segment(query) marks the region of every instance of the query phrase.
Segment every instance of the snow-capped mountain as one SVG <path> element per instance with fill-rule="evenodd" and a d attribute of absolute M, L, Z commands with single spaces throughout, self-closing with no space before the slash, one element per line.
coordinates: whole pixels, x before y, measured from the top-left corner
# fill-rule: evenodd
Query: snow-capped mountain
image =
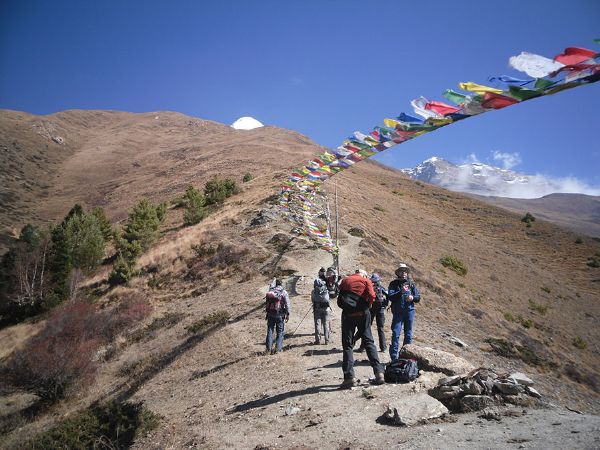
<path fill-rule="evenodd" d="M 252 117 L 241 117 L 234 122 L 231 126 L 232 128 L 240 130 L 249 130 L 265 126 L 262 123 Z"/>
<path fill-rule="evenodd" d="M 517 172 L 488 165 L 480 162 L 457 165 L 438 157 L 431 157 L 414 168 L 402 169 L 400 170 L 414 179 L 437 185 L 451 190 L 489 196 L 500 196 L 518 198 L 533 198 L 548 194 L 556 191 L 544 177 L 525 175 Z"/>

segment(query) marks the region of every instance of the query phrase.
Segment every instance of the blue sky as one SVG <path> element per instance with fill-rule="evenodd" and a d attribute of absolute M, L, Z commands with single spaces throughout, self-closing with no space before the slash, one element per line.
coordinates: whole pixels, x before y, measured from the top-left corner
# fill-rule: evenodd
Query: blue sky
<path fill-rule="evenodd" d="M 43 115 L 67 109 L 112 109 L 136 112 L 168 110 L 229 124 L 242 116 L 252 116 L 263 123 L 299 131 L 320 144 L 334 148 L 356 129 L 364 132 L 403 111 L 411 114 L 410 100 L 422 95 L 430 99 L 444 100 L 440 93 L 464 80 L 486 84 L 487 77 L 503 74 L 521 76 L 507 66 L 509 57 L 526 51 L 552 57 L 570 45 L 600 50 L 593 40 L 600 37 L 600 0 L 475 2 L 471 1 L 431 1 L 427 2 L 338 0 L 238 1 L 69 1 L 3 0 L 0 5 L 0 107 Z M 474 158 L 501 166 L 492 153 L 518 154 L 520 160 L 514 170 L 556 178 L 573 177 L 596 188 L 600 187 L 600 145 L 596 134 L 600 121 L 600 82 L 475 117 L 389 149 L 375 158 L 397 167 L 410 167 L 435 154 L 458 163 Z"/>

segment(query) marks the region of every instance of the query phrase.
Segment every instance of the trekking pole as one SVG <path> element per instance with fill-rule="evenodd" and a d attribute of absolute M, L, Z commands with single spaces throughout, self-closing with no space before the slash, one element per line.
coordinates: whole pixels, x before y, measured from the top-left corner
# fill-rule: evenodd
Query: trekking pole
<path fill-rule="evenodd" d="M 296 328 L 290 335 L 291 336 L 293 336 L 299 327 L 303 322 L 313 308 L 312 304 L 310 308 L 307 312 Z"/>

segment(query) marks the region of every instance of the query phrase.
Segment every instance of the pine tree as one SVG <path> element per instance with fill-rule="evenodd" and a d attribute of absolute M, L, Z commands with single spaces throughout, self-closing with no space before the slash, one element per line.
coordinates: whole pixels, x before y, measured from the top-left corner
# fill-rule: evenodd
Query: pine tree
<path fill-rule="evenodd" d="M 184 205 L 185 209 L 184 216 L 184 225 L 192 225 L 196 224 L 202 220 L 207 216 L 207 212 L 205 208 L 205 204 L 206 202 L 204 196 L 196 189 L 190 185 L 186 190 L 184 197 Z"/>
<path fill-rule="evenodd" d="M 105 212 L 102 207 L 98 207 L 93 209 L 91 213 L 97 218 L 99 227 L 106 242 L 113 238 L 113 229 L 111 223 L 106 216 Z"/>

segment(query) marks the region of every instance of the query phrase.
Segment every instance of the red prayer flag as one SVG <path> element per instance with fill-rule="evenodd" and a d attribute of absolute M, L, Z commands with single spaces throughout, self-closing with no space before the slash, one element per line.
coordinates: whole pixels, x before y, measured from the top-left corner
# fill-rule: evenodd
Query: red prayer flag
<path fill-rule="evenodd" d="M 483 96 L 482 106 L 485 108 L 500 109 L 514 104 L 520 101 L 510 97 L 502 95 L 489 92 L 486 92 Z"/>
<path fill-rule="evenodd" d="M 436 101 L 430 101 L 425 104 L 425 109 L 433 111 L 444 116 L 448 114 L 456 113 L 461 109 Z"/>
<path fill-rule="evenodd" d="M 569 47 L 564 50 L 564 52 L 556 56 L 555 56 L 554 60 L 566 65 L 571 65 L 576 64 L 589 59 L 595 56 L 597 52 L 583 48 Z"/>

